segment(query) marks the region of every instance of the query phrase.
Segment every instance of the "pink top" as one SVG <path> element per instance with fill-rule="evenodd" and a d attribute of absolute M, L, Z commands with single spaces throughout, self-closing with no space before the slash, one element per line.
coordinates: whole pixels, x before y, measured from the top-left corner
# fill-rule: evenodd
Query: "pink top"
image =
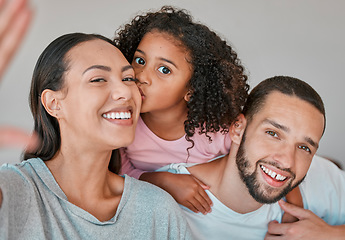
<path fill-rule="evenodd" d="M 211 143 L 205 135 L 206 134 L 198 134 L 197 131 L 191 139 L 194 141 L 194 147 L 188 150 L 190 155 L 188 158 L 187 148 L 191 146 L 191 143 L 186 140 L 184 136 L 178 140 L 168 141 L 160 138 L 153 133 L 146 125 L 141 118 L 139 118 L 134 141 L 130 146 L 121 149 L 122 165 L 121 174 L 127 174 L 135 178 L 139 178 L 142 173 L 146 171 L 154 171 L 166 165 L 173 163 L 180 163 L 184 162 L 193 163 L 204 163 L 218 156 L 226 154 L 229 152 L 231 141 L 229 134 L 213 133 L 208 134 L 212 139 Z"/>

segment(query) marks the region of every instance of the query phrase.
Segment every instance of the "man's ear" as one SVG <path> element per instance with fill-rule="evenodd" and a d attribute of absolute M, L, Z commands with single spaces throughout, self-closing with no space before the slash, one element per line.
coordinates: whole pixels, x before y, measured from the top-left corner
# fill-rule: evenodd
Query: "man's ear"
<path fill-rule="evenodd" d="M 235 121 L 231 124 L 229 131 L 229 132 L 232 142 L 237 143 L 235 144 L 240 144 L 242 139 L 243 134 L 245 130 L 247 122 L 243 114 L 239 114 Z"/>
<path fill-rule="evenodd" d="M 48 89 L 46 89 L 42 92 L 41 96 L 41 100 L 42 104 L 47 112 L 52 116 L 58 119 L 61 117 L 60 105 L 61 93 L 60 91 L 56 91 L 58 92 Z"/>

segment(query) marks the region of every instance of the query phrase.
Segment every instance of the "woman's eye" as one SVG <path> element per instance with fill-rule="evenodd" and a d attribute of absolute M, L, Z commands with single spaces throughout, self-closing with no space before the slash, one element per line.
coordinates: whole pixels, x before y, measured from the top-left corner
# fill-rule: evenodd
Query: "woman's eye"
<path fill-rule="evenodd" d="M 169 68 L 163 66 L 159 68 L 158 67 L 158 71 L 159 71 L 164 74 L 169 74 L 171 72 Z"/>
<path fill-rule="evenodd" d="M 136 78 L 128 77 L 121 80 L 124 82 L 135 82 L 138 80 Z"/>
<path fill-rule="evenodd" d="M 278 137 L 278 135 L 273 131 L 267 131 L 265 132 L 273 137 Z"/>
<path fill-rule="evenodd" d="M 91 81 L 92 83 L 97 82 L 105 82 L 106 80 L 102 78 L 98 78 L 96 79 L 92 79 Z"/>
<path fill-rule="evenodd" d="M 305 146 L 298 146 L 298 148 L 303 150 L 309 153 L 311 153 L 311 151 L 309 147 Z"/>
<path fill-rule="evenodd" d="M 145 65 L 145 60 L 144 59 L 140 57 L 136 57 L 135 60 L 136 63 L 140 65 Z"/>

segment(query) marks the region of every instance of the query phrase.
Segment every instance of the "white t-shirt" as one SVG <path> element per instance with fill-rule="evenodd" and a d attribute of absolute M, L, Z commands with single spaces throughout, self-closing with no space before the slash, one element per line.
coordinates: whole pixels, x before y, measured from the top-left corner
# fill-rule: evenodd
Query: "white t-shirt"
<path fill-rule="evenodd" d="M 192 230 L 192 233 L 196 239 L 215 239 L 219 240 L 226 239 L 246 240 L 263 239 L 267 231 L 267 226 L 270 221 L 275 220 L 280 222 L 283 212 L 277 203 L 264 205 L 255 211 L 249 213 L 243 214 L 238 213 L 227 207 L 216 198 L 210 191 L 205 190 L 213 202 L 212 212 L 205 215 L 199 213 L 197 214 L 186 208 L 181 206 L 187 218 L 187 220 Z M 315 156 L 305 179 L 299 186 L 303 198 L 304 208 L 312 211 L 328 223 L 332 225 L 338 225 L 345 224 L 345 172 L 341 170 L 331 162 L 318 156 Z M 159 170 L 166 171 L 182 174 L 190 174 L 186 167 L 193 165 L 195 164 L 171 164 Z"/>

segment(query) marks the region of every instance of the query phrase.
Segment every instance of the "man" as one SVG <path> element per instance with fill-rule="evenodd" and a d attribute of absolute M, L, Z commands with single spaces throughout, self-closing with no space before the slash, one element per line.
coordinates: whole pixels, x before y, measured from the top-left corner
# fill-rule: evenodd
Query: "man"
<path fill-rule="evenodd" d="M 304 239 L 328 239 L 345 238 L 345 226 L 332 226 L 345 224 L 345 173 L 340 170 L 332 163 L 315 155 L 325 127 L 325 111 L 321 98 L 309 85 L 302 81 L 291 77 L 278 76 L 264 81 L 253 89 L 244 108 L 243 113 L 231 127 L 229 132 L 232 142 L 229 155 L 207 163 L 193 166 L 173 164 L 169 166 L 171 172 L 186 174 L 192 174 L 210 187 L 207 191 L 213 203 L 212 212 L 206 215 L 194 213 L 186 208 L 183 208 L 196 239 L 265 239 L 287 239 L 292 236 L 296 240 L 298 234 L 307 234 Z M 306 210 L 283 202 L 276 203 L 299 184 Z M 294 223 L 279 224 L 283 213 L 282 209 L 301 220 Z"/>

